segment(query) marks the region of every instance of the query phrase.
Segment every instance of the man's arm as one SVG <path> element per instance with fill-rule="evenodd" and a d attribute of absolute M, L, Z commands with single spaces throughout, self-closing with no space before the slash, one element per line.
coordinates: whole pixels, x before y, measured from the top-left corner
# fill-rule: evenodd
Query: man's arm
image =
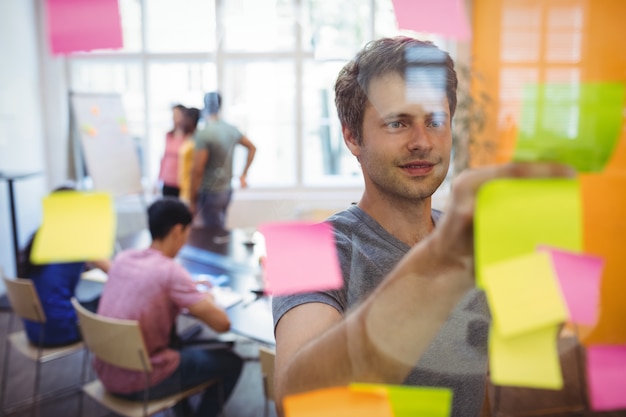
<path fill-rule="evenodd" d="M 199 190 L 206 164 L 209 158 L 209 152 L 206 148 L 204 149 L 196 149 L 194 153 L 191 177 L 190 192 L 190 209 L 193 214 L 195 214 L 198 194 Z"/>
<path fill-rule="evenodd" d="M 208 297 L 192 305 L 188 309 L 190 314 L 202 321 L 219 333 L 226 332 L 230 329 L 230 321 L 225 311 L 216 304 L 215 303 L 211 295 L 206 295 Z"/>
<path fill-rule="evenodd" d="M 549 164 L 511 164 L 465 172 L 457 178 L 452 190 L 449 208 L 434 232 L 411 249 L 402 260 L 364 302 L 343 319 L 329 307 L 318 304 L 305 304 L 292 309 L 281 318 L 276 327 L 276 358 L 275 379 L 278 411 L 282 416 L 282 401 L 285 396 L 299 392 L 357 381 L 397 384 L 402 383 L 436 335 L 459 300 L 474 286 L 473 263 L 473 217 L 476 192 L 482 184 L 492 179 L 506 177 L 547 177 L 571 175 L 571 170 L 561 165 Z"/>
<path fill-rule="evenodd" d="M 247 174 L 248 170 L 252 163 L 255 157 L 256 149 L 255 145 L 244 135 L 239 141 L 239 144 L 247 148 L 247 160 L 241 175 L 240 176 L 240 180 L 241 188 L 247 188 Z"/>

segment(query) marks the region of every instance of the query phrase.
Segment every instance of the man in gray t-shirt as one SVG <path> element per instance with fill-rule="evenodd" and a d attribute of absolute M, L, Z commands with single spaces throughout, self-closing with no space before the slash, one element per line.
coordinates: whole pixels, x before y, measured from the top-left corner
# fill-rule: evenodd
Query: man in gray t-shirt
<path fill-rule="evenodd" d="M 453 417 L 471 417 L 480 415 L 485 386 L 488 315 L 484 295 L 474 288 L 473 253 L 473 216 L 475 197 L 480 186 L 491 179 L 513 177 L 541 177 L 573 175 L 570 169 L 555 164 L 512 164 L 467 171 L 456 177 L 444 216 L 431 209 L 431 196 L 442 183 L 448 170 L 452 145 L 451 124 L 456 106 L 457 78 L 451 58 L 433 44 L 406 37 L 395 37 L 370 42 L 340 72 L 335 85 L 336 102 L 345 144 L 361 165 L 366 188 L 358 204 L 331 217 L 345 285 L 340 290 L 276 297 L 273 305 L 276 337 L 275 391 L 278 413 L 282 415 L 282 400 L 288 395 L 320 388 L 363 382 L 450 387 L 453 391 Z"/>

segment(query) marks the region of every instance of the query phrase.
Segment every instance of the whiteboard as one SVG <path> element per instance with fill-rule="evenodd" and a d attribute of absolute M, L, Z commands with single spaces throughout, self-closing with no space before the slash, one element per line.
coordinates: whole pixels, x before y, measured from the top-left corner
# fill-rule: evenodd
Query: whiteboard
<path fill-rule="evenodd" d="M 135 143 L 129 132 L 128 125 L 120 94 L 80 94 L 74 93 L 70 96 L 75 126 L 75 130 L 79 136 L 88 173 L 92 180 L 94 189 L 109 192 L 115 196 L 142 193 L 140 162 Z"/>

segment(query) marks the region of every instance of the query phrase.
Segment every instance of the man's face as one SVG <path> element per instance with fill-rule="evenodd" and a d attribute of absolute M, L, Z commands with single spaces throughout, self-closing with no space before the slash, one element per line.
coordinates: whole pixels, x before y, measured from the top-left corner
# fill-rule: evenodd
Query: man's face
<path fill-rule="evenodd" d="M 353 143 L 348 145 L 352 152 L 359 159 L 368 189 L 393 199 L 424 199 L 430 197 L 442 183 L 448 171 L 452 142 L 450 113 L 445 91 L 436 90 L 426 85 L 408 87 L 400 75 L 394 73 L 390 73 L 371 81 L 369 89 L 369 104 L 364 113 L 362 141 L 360 145 Z"/>

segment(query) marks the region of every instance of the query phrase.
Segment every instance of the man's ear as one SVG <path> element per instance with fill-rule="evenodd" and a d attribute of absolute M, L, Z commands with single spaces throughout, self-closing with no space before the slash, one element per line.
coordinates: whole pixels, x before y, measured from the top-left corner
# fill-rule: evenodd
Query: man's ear
<path fill-rule="evenodd" d="M 345 144 L 353 155 L 359 159 L 361 148 L 356 138 L 348 127 L 342 125 L 342 132 Z"/>

